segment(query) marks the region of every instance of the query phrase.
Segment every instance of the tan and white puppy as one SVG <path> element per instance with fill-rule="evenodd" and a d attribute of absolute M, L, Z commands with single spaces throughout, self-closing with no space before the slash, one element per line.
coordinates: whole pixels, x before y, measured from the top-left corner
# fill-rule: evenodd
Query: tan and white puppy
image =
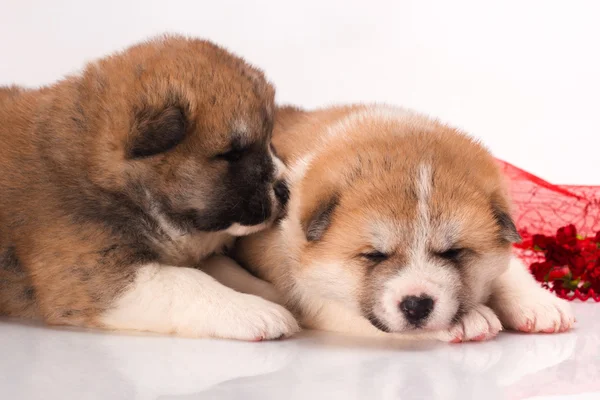
<path fill-rule="evenodd" d="M 36 91 L 15 87 L 0 88 L 0 299 L 0 315 L 36 318 L 49 323 L 113 329 L 129 329 L 198 337 L 207 336 L 252 340 L 274 338 L 294 333 L 298 328 L 293 316 L 281 306 L 228 288 L 194 267 L 217 265 L 204 259 L 231 244 L 235 237 L 261 230 L 282 213 L 288 198 L 282 163 L 270 151 L 274 90 L 259 70 L 210 42 L 170 35 L 143 43 L 88 65 L 82 73 Z"/>
<path fill-rule="evenodd" d="M 291 108 L 277 110 L 273 142 L 280 158 L 290 167 L 291 195 L 287 216 L 269 230 L 241 239 L 236 249 L 236 258 L 257 276 L 274 284 L 282 297 L 281 301 L 297 313 L 305 327 L 358 334 L 413 333 L 429 332 L 426 336 L 451 341 L 483 340 L 495 336 L 502 327 L 531 332 L 556 332 L 570 329 L 574 319 L 568 304 L 538 286 L 522 265 L 511 257 L 511 243 L 521 240 L 510 217 L 510 206 L 502 176 L 492 156 L 478 143 L 457 130 L 425 117 L 399 108 L 380 106 L 349 106 L 309 112 Z M 256 286 L 245 291 L 254 292 L 265 289 Z M 242 291 L 244 286 L 239 281 L 234 283 Z"/>

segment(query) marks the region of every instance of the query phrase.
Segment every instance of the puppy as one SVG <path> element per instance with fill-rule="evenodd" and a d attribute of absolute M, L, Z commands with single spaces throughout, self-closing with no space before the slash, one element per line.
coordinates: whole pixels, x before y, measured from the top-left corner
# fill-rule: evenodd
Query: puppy
<path fill-rule="evenodd" d="M 287 216 L 271 229 L 240 239 L 235 254 L 238 260 L 257 276 L 271 282 L 282 296 L 281 301 L 296 312 L 305 327 L 357 334 L 404 333 L 403 337 L 434 338 L 449 341 L 483 340 L 495 336 L 502 327 L 529 332 L 557 332 L 569 329 L 575 321 L 568 304 L 538 286 L 522 264 L 511 258 L 511 244 L 521 239 L 510 216 L 510 205 L 502 177 L 492 156 L 478 143 L 454 129 L 420 115 L 402 109 L 383 106 L 348 106 L 309 112 L 291 108 L 277 110 L 273 144 L 281 159 L 290 167 L 291 197 Z"/>
<path fill-rule="evenodd" d="M 170 333 L 193 337 L 207 336 L 250 340 L 275 338 L 295 332 L 298 324 L 289 312 L 277 304 L 227 288 L 194 267 L 202 266 L 207 257 L 231 244 L 235 237 L 258 231 L 281 215 L 289 194 L 283 176 L 283 164 L 270 151 L 274 90 L 260 71 L 210 42 L 166 35 L 89 64 L 82 73 L 36 91 L 15 87 L 0 89 L 0 295 L 0 314 L 39 319 L 51 324 Z"/>

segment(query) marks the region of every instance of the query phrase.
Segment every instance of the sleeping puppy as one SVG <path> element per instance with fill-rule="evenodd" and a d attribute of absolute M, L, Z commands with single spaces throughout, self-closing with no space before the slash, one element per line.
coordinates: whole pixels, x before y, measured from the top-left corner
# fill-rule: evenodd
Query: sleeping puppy
<path fill-rule="evenodd" d="M 569 329 L 575 321 L 568 304 L 538 286 L 522 264 L 511 258 L 511 244 L 521 240 L 510 216 L 510 204 L 501 174 L 492 156 L 479 144 L 455 129 L 403 109 L 381 106 L 350 106 L 307 112 L 289 107 L 277 110 L 273 142 L 279 156 L 289 168 L 291 195 L 287 216 L 271 229 L 240 239 L 235 252 L 237 259 L 257 276 L 274 284 L 280 295 L 280 301 L 296 312 L 305 327 L 358 334 L 404 333 L 403 337 L 434 338 L 453 342 L 489 339 L 504 327 L 529 332 L 557 332 Z M 246 292 L 266 290 L 250 278 L 251 287 L 245 290 L 240 280 L 229 283 Z"/>
<path fill-rule="evenodd" d="M 170 35 L 144 43 L 88 65 L 82 73 L 36 91 L 15 87 L 0 89 L 0 294 L 0 315 L 41 319 L 47 323 L 114 329 L 149 331 L 196 337 L 207 336 L 251 340 L 275 338 L 295 332 L 298 328 L 293 316 L 279 305 L 229 289 L 197 269 L 209 255 L 220 252 L 238 236 L 258 231 L 280 216 L 289 197 L 281 163 L 270 150 L 274 90 L 258 69 L 209 42 Z"/>

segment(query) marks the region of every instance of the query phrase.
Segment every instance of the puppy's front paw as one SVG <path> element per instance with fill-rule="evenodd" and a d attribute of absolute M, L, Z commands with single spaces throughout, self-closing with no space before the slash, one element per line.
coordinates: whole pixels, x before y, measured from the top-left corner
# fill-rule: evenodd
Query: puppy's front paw
<path fill-rule="evenodd" d="M 568 330 L 573 326 L 575 319 L 573 312 L 569 303 L 566 301 L 557 297 L 543 288 L 538 287 L 528 293 L 517 297 L 508 298 L 508 296 L 497 302 L 495 308 L 503 324 L 507 328 L 528 333 L 542 332 L 543 333 L 550 333 L 563 332 Z"/>
<path fill-rule="evenodd" d="M 223 313 L 220 320 L 211 322 L 214 326 L 211 336 L 221 338 L 254 341 L 276 339 L 289 336 L 299 331 L 300 327 L 292 314 L 282 306 L 253 295 L 237 293 L 230 301 L 233 303 L 227 313 Z"/>
<path fill-rule="evenodd" d="M 487 306 L 480 304 L 470 311 L 454 326 L 444 333 L 442 339 L 454 343 L 470 341 L 481 341 L 490 339 L 496 336 L 502 329 L 502 324 L 494 312 Z"/>

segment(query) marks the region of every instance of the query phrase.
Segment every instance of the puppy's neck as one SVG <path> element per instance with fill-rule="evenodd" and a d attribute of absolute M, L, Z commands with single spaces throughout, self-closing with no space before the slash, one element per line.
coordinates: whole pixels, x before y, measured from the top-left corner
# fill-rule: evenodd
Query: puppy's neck
<path fill-rule="evenodd" d="M 148 211 L 148 214 L 154 222 L 156 227 L 153 231 L 148 233 L 148 238 L 159 252 L 161 261 L 169 265 L 190 266 L 196 265 L 202 260 L 213 254 L 220 253 L 232 246 L 235 238 L 224 231 L 216 232 L 198 232 L 189 230 L 177 225 L 161 208 L 159 202 L 151 195 L 149 191 L 145 190 L 145 207 Z"/>

